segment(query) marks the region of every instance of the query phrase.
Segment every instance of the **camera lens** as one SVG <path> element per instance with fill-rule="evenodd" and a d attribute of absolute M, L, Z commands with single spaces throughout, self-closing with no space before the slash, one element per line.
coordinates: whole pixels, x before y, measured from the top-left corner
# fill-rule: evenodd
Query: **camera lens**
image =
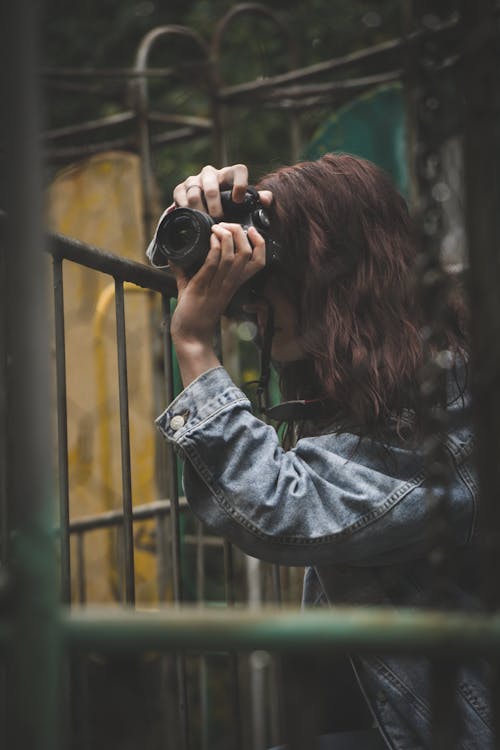
<path fill-rule="evenodd" d="M 165 246 L 169 248 L 171 255 L 184 254 L 187 249 L 193 244 L 196 239 L 198 234 L 196 226 L 190 217 L 184 216 L 180 216 L 172 221 L 165 229 L 165 234 L 163 240 Z"/>
<path fill-rule="evenodd" d="M 202 265 L 209 251 L 211 227 L 214 222 L 210 216 L 194 209 L 184 208 L 178 208 L 165 216 L 157 230 L 156 241 L 158 250 L 167 262 L 172 261 L 183 269 L 193 273 Z"/>

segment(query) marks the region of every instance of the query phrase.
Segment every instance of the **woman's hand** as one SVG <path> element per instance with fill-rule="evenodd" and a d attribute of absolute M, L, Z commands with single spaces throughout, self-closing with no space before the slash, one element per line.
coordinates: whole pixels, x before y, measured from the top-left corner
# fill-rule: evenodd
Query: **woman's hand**
<path fill-rule="evenodd" d="M 232 188 L 232 198 L 234 202 L 239 203 L 243 202 L 248 185 L 248 169 L 243 163 L 218 169 L 211 166 L 206 166 L 196 175 L 189 176 L 174 189 L 173 196 L 176 205 L 180 207 L 190 207 L 207 213 L 215 218 L 220 218 L 223 214 L 220 197 L 220 190 L 226 188 Z M 272 193 L 268 191 L 259 191 L 260 200 L 264 206 L 269 206 L 272 201 Z"/>
<path fill-rule="evenodd" d="M 172 265 L 178 288 L 178 301 L 171 323 L 171 334 L 176 351 L 184 387 L 205 371 L 220 364 L 213 349 L 213 340 L 217 323 L 237 290 L 245 282 L 265 267 L 265 241 L 253 226 L 248 229 L 248 238 L 241 225 L 221 222 L 212 226 L 210 249 L 204 264 L 190 280 L 181 269 Z"/>

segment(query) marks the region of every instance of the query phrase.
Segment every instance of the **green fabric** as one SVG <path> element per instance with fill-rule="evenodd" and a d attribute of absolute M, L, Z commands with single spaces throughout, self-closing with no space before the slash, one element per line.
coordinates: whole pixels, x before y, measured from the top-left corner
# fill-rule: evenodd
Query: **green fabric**
<path fill-rule="evenodd" d="M 402 194 L 408 196 L 408 171 L 406 149 L 405 111 L 402 84 L 396 83 L 376 88 L 343 106 L 334 114 L 330 116 L 318 130 L 303 155 L 305 159 L 317 159 L 328 152 L 345 152 L 357 155 L 371 160 L 390 174 Z"/>

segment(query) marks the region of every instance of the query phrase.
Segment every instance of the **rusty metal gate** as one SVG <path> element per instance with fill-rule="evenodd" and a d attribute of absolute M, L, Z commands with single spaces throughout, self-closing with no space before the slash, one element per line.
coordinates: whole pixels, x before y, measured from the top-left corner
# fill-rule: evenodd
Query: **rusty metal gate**
<path fill-rule="evenodd" d="M 190 540 L 197 549 L 197 607 L 185 607 L 181 524 L 186 505 L 179 493 L 175 454 L 168 448 L 166 498 L 144 506 L 132 505 L 124 284 L 134 283 L 160 298 L 161 315 L 153 335 L 162 339 L 165 406 L 173 397 L 173 366 L 169 336 L 170 303 L 176 291 L 172 280 L 163 273 L 61 236 L 46 236 L 42 227 L 40 128 L 37 76 L 37 16 L 29 0 L 18 0 L 3 20 L 2 102 L 8 102 L 3 118 L 4 172 L 1 255 L 0 530 L 0 642 L 1 646 L 0 699 L 2 747 L 29 750 L 97 747 L 89 731 L 93 664 L 105 661 L 115 673 L 145 677 L 155 696 L 153 748 L 261 748 L 287 739 L 292 750 L 310 748 L 316 727 L 312 708 L 324 685 L 303 655 L 317 655 L 322 663 L 354 650 L 429 655 L 433 665 L 433 720 L 435 750 L 454 747 L 453 695 L 457 658 L 486 656 L 492 665 L 492 702 L 500 748 L 499 597 L 495 573 L 500 547 L 500 285 L 498 256 L 500 188 L 496 164 L 500 155 L 498 14 L 496 2 L 463 2 L 462 14 L 440 24 L 432 14 L 422 28 L 401 39 L 347 57 L 239 87 L 224 87 L 215 79 L 212 123 L 190 121 L 173 139 L 212 129 L 217 160 L 225 160 L 224 107 L 250 96 L 299 103 L 331 96 L 333 92 L 363 90 L 384 80 L 403 79 L 408 91 L 408 110 L 415 124 L 412 159 L 425 245 L 422 284 L 427 300 L 429 336 L 439 335 L 439 295 L 446 293 L 446 277 L 439 264 L 440 158 L 434 135 L 441 112 L 436 80 L 443 68 L 458 71 L 464 97 L 461 113 L 466 190 L 466 226 L 469 251 L 468 281 L 475 376 L 473 388 L 484 541 L 482 569 L 484 608 L 481 613 L 363 609 L 298 612 L 281 606 L 282 572 L 276 568 L 267 571 L 270 608 L 236 607 L 235 552 L 227 542 L 207 536 L 196 526 Z M 77 263 L 114 280 L 119 389 L 122 509 L 94 518 L 70 518 L 68 463 L 63 265 Z M 86 607 L 83 557 L 84 535 L 93 528 L 114 526 L 119 532 L 123 606 Z M 135 608 L 134 523 L 143 517 L 156 519 L 159 607 L 149 612 Z M 162 29 L 151 32 L 137 56 L 137 112 L 142 157 L 146 228 L 150 230 L 151 180 L 146 83 L 147 52 L 153 41 L 180 30 Z M 204 553 L 212 545 L 224 560 L 225 606 L 204 606 Z M 55 385 L 50 383 L 46 255 L 40 252 L 43 245 L 52 258 L 56 360 Z M 215 674 L 228 710 L 212 736 L 209 701 Z M 442 591 L 449 571 L 442 553 L 435 556 L 436 592 Z M 79 573 L 77 591 L 71 593 L 70 544 L 73 536 Z M 137 695 L 133 704 L 123 701 L 115 721 L 123 721 L 141 705 Z M 297 156 L 299 138 L 298 119 L 291 121 L 292 156 Z M 173 605 L 162 604 L 165 578 L 172 580 Z M 439 370 L 427 370 L 428 390 L 439 387 Z M 295 680 L 280 680 L 283 654 Z M 54 516 L 54 462 L 57 466 L 59 505 Z M 440 460 L 429 440 L 428 464 L 435 468 Z M 52 455 L 50 435 L 54 429 L 58 438 L 57 462 Z M 356 68 L 356 78 L 337 80 L 335 75 Z M 331 77 L 328 83 L 303 83 L 325 73 Z M 50 405 L 53 386 L 57 405 L 57 425 Z M 428 433 L 430 437 L 442 426 L 429 418 Z M 214 49 L 219 49 L 227 18 L 215 38 Z M 140 655 L 141 676 L 134 672 Z"/>

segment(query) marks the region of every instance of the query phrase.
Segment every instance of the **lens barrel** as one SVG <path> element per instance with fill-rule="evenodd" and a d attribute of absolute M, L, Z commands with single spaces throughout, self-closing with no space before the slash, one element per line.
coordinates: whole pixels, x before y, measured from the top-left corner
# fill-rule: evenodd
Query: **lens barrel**
<path fill-rule="evenodd" d="M 194 209 L 186 208 L 177 208 L 163 218 L 157 230 L 156 237 L 156 246 L 158 251 L 164 258 L 166 263 L 170 261 L 186 271 L 194 273 L 202 266 L 210 247 L 211 226 L 216 222 L 207 214 Z"/>

